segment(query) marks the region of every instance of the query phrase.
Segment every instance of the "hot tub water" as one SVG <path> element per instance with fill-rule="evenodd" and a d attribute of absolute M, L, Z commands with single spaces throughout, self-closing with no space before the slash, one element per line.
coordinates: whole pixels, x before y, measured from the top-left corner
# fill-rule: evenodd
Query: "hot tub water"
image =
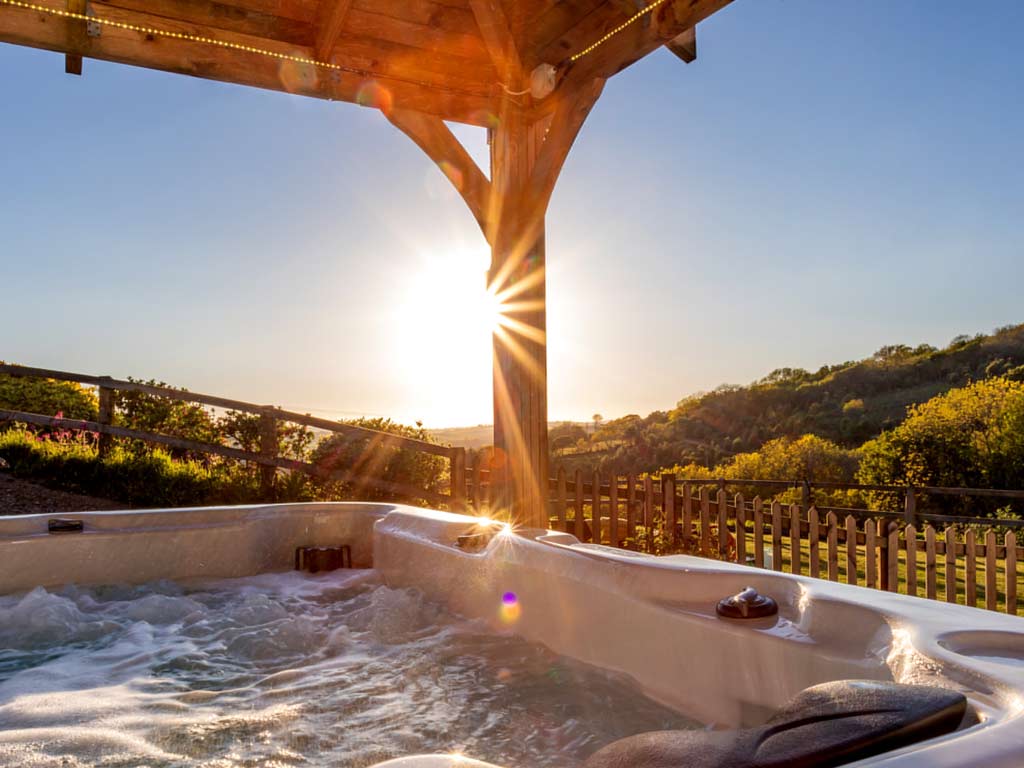
<path fill-rule="evenodd" d="M 160 583 L 139 587 L 69 588 L 0 597 L 0 766 L 269 766 L 320 765 L 360 767 L 405 754 L 454 751 L 517 768 L 577 765 L 596 749 L 619 738 L 644 731 L 698 726 L 644 697 L 629 680 L 561 658 L 541 647 L 449 614 L 412 591 L 384 587 L 373 571 L 341 571 L 315 576 L 292 573 L 213 582 Z M 515 596 L 502 595 L 494 609 L 504 618 Z"/>

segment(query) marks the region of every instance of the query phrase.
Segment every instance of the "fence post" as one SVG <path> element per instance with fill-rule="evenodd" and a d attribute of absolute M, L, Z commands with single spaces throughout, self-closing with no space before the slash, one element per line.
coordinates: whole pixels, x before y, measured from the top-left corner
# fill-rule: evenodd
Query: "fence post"
<path fill-rule="evenodd" d="M 675 475 L 664 472 L 661 476 L 662 504 L 664 523 L 669 529 L 669 535 L 666 537 L 674 550 L 678 549 L 681 541 L 677 529 L 677 514 L 675 504 Z"/>
<path fill-rule="evenodd" d="M 898 592 L 899 586 L 898 566 L 900 546 L 899 545 L 899 527 L 894 521 L 889 523 L 888 532 L 888 547 L 887 580 L 886 589 L 891 592 Z M 911 566 L 908 559 L 908 573 Z"/>
<path fill-rule="evenodd" d="M 466 508 L 466 449 L 462 447 L 452 447 L 450 455 L 450 493 L 452 510 L 460 512 L 464 512 Z M 545 493 L 545 502 L 548 497 Z"/>
<path fill-rule="evenodd" d="M 260 442 L 259 449 L 260 458 L 273 459 L 277 457 L 278 446 L 277 433 L 277 421 L 270 406 L 260 412 L 259 435 Z M 260 489 L 261 497 L 265 500 L 272 497 L 276 472 L 276 466 L 260 463 Z"/>
<path fill-rule="evenodd" d="M 109 426 L 112 425 L 114 412 L 114 398 L 115 390 L 104 386 L 100 386 L 98 394 L 99 399 L 98 412 L 98 424 Z M 101 459 L 108 455 L 113 445 L 113 436 L 100 432 L 98 438 L 98 454 Z"/>
<path fill-rule="evenodd" d="M 811 493 L 811 486 L 808 480 L 804 479 L 802 482 L 801 495 L 802 500 L 801 504 L 804 510 L 806 510 L 810 508 L 812 498 Z"/>
<path fill-rule="evenodd" d="M 907 486 L 905 493 L 904 516 L 905 522 L 909 525 L 916 525 L 916 496 L 914 486 Z"/>

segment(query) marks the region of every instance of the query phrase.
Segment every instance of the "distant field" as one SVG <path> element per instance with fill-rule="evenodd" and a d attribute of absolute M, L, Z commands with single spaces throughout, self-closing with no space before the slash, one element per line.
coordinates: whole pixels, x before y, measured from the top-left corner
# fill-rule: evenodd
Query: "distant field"
<path fill-rule="evenodd" d="M 468 427 L 459 427 L 428 430 L 438 441 L 458 447 L 463 447 L 469 449 L 479 449 L 493 444 L 493 425 L 488 424 Z M 549 422 L 549 428 L 567 423 L 561 421 L 557 422 Z M 580 426 L 588 429 L 593 425 L 583 422 L 579 422 Z"/>
<path fill-rule="evenodd" d="M 432 436 L 440 442 L 470 449 L 478 449 L 493 444 L 493 426 L 488 424 L 468 427 L 460 427 L 428 430 Z"/>

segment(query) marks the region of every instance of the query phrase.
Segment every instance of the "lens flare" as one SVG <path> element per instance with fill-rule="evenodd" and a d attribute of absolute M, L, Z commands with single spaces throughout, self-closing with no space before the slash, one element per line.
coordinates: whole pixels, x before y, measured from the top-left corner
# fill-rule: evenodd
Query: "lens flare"
<path fill-rule="evenodd" d="M 499 615 L 501 622 L 507 626 L 511 626 L 517 622 L 521 614 L 521 607 L 517 595 L 513 592 L 507 592 L 503 594 Z"/>

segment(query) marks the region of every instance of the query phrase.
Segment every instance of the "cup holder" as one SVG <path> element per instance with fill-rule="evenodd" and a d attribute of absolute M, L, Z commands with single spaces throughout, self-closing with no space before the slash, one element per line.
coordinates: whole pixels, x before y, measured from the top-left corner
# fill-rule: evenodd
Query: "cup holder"
<path fill-rule="evenodd" d="M 967 630 L 944 634 L 938 638 L 939 646 L 953 653 L 980 661 L 1024 668 L 1024 633 L 1000 631 Z"/>

